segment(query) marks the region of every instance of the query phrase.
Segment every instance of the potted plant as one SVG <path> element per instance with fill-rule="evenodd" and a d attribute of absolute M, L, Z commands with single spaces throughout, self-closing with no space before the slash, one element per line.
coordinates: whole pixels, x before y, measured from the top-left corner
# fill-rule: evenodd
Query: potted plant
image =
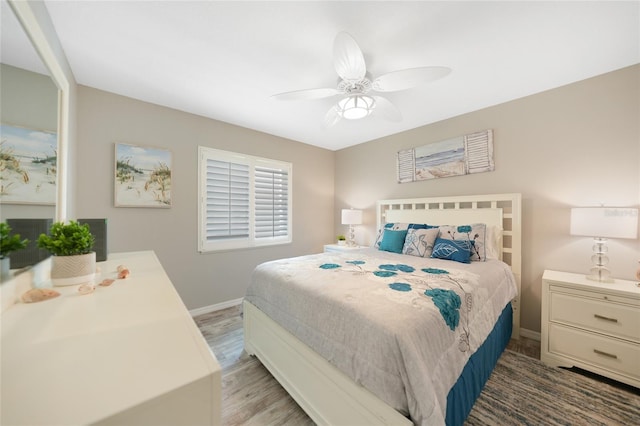
<path fill-rule="evenodd" d="M 68 223 L 60 222 L 54 223 L 51 227 L 49 235 L 41 234 L 38 239 L 38 247 L 45 249 L 52 254 L 51 278 L 54 285 L 58 286 L 82 284 L 91 282 L 95 276 L 96 266 L 96 253 L 92 251 L 95 238 L 91 233 L 87 224 L 80 224 L 74 220 Z"/>
<path fill-rule="evenodd" d="M 4 281 L 10 277 L 10 260 L 9 253 L 25 248 L 30 240 L 21 238 L 19 234 L 15 234 L 10 236 L 11 228 L 8 224 L 3 222 L 4 223 L 0 223 L 0 281 Z"/>
<path fill-rule="evenodd" d="M 338 244 L 341 245 L 345 245 L 346 243 L 346 237 L 343 235 L 339 235 L 337 236 Z"/>

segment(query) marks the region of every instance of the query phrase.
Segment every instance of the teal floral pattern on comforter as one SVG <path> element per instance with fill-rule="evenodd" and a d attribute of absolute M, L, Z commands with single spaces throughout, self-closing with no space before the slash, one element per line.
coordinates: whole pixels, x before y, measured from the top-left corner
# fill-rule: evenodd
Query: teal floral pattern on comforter
<path fill-rule="evenodd" d="M 448 270 L 437 268 L 422 268 L 417 272 L 413 266 L 404 264 L 377 264 L 377 270 L 369 271 L 363 266 L 368 262 L 361 260 L 350 260 L 345 262 L 346 269 L 342 269 L 343 272 L 365 274 L 370 272 L 375 276 L 381 278 L 394 278 L 394 282 L 388 284 L 389 290 L 407 293 L 415 291 L 431 299 L 439 311 L 444 321 L 451 331 L 455 331 L 460 321 L 461 298 L 456 291 L 460 292 L 466 301 L 465 308 L 471 311 L 473 303 L 472 295 L 465 291 L 460 279 L 453 278 Z M 459 350 L 464 351 L 469 351 L 469 331 L 465 326 L 459 336 Z M 322 263 L 318 268 L 327 270 L 340 268 L 344 265 L 333 263 Z M 358 269 L 349 268 L 350 265 Z M 424 279 L 429 276 L 429 280 Z"/>

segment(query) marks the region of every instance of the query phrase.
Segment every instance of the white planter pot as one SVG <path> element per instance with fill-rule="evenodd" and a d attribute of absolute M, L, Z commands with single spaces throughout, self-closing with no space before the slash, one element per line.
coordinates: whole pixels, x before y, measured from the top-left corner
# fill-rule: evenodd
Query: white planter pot
<path fill-rule="evenodd" d="M 52 256 L 51 279 L 54 286 L 63 286 L 85 284 L 93 281 L 95 277 L 96 267 L 96 256 L 95 251 L 87 254 L 70 256 Z"/>
<path fill-rule="evenodd" d="M 344 240 L 338 240 L 338 245 L 342 246 L 346 245 L 346 241 Z"/>
<path fill-rule="evenodd" d="M 0 282 L 8 281 L 10 277 L 11 279 L 10 264 L 10 258 L 7 256 L 0 258 Z"/>

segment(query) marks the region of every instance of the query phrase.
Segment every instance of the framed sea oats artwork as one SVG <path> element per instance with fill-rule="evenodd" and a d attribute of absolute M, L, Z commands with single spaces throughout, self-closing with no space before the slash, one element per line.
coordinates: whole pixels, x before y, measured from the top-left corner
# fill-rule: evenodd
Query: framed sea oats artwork
<path fill-rule="evenodd" d="M 57 186 L 57 134 L 53 132 L 2 124 L 0 130 L 0 204 L 29 204 L 54 205 L 56 200 Z"/>
<path fill-rule="evenodd" d="M 171 203 L 172 156 L 171 151 L 165 149 L 121 143 L 115 143 L 114 195 L 114 206 L 119 207 L 136 207 L 171 208 Z"/>

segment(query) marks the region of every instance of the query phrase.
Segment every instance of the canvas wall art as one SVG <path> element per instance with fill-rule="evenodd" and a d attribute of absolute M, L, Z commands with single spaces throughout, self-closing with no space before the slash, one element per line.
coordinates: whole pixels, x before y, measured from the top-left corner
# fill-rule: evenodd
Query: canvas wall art
<path fill-rule="evenodd" d="M 493 132 L 489 129 L 409 149 L 398 151 L 397 156 L 397 175 L 398 183 L 403 183 L 475 173 L 494 171 L 493 148 Z"/>
<path fill-rule="evenodd" d="M 56 200 L 57 174 L 57 133 L 3 124 L 0 127 L 0 203 L 11 204 L 31 204 L 54 205 Z"/>
<path fill-rule="evenodd" d="M 163 149 L 120 143 L 115 143 L 115 173 L 114 178 L 115 184 L 114 197 L 115 207 L 146 207 L 167 208 L 171 207 L 171 198 L 172 160 L 171 151 Z"/>

